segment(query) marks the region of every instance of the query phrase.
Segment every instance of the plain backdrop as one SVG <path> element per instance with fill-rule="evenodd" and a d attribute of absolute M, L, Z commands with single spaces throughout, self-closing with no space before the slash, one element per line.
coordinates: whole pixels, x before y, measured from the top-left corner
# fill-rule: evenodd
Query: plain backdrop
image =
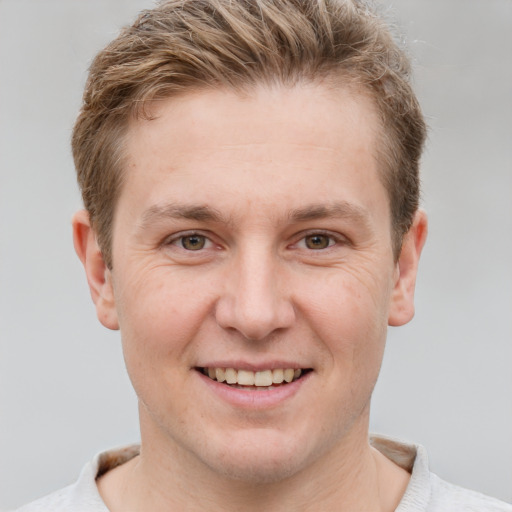
<path fill-rule="evenodd" d="M 417 288 L 417 316 L 410 325 L 391 330 L 382 371 L 373 400 L 372 430 L 424 444 L 429 450 L 432 470 L 447 480 L 511 501 L 512 497 L 512 103 L 512 0 L 389 0 L 382 5 L 405 36 L 414 60 L 416 87 L 431 129 L 422 169 L 424 186 L 423 203 L 430 216 L 430 236 L 423 256 Z M 105 330 L 96 319 L 81 266 L 72 249 L 70 219 L 80 203 L 69 146 L 70 132 L 79 105 L 87 68 L 92 56 L 143 8 L 152 5 L 148 0 L 0 0 L 0 509 L 12 508 L 75 480 L 83 464 L 100 450 L 138 440 L 136 400 L 124 369 L 118 333 Z"/>

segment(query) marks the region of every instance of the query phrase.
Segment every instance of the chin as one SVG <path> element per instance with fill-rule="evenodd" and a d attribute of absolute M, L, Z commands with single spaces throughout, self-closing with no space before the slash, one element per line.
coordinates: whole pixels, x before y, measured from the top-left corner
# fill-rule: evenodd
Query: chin
<path fill-rule="evenodd" d="M 246 459 L 244 460 L 230 461 L 223 464 L 215 464 L 215 467 L 209 466 L 212 470 L 228 479 L 253 485 L 266 485 L 280 482 L 289 478 L 298 473 L 305 464 L 302 464 L 298 461 L 280 458 L 277 461 L 275 458 L 263 460 L 261 457 L 257 460 Z"/>
<path fill-rule="evenodd" d="M 212 454 L 203 454 L 203 460 L 214 472 L 223 476 L 228 479 L 255 485 L 276 483 L 291 477 L 299 472 L 311 462 L 310 447 L 305 443 L 293 443 L 289 437 L 284 441 L 281 436 L 253 436 L 250 440 L 246 439 L 232 440 L 222 453 Z"/>

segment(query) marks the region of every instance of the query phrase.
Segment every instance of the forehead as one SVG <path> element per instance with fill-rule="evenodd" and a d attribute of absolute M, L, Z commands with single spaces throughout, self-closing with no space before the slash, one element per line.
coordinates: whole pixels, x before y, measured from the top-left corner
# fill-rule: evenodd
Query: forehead
<path fill-rule="evenodd" d="M 382 196 L 383 190 L 378 175 L 378 137 L 380 126 L 373 104 L 367 96 L 347 89 L 336 89 L 310 84 L 292 87 L 261 87 L 242 94 L 224 90 L 203 91 L 153 102 L 150 120 L 133 120 L 129 127 L 126 146 L 127 168 L 121 198 L 136 203 L 144 202 L 149 208 L 171 201 L 184 200 L 192 194 L 196 200 L 193 204 L 206 203 L 214 207 L 227 203 L 227 198 L 232 198 L 231 205 L 236 210 L 238 204 L 272 200 L 277 212 L 281 205 L 291 209 L 301 208 L 308 190 L 315 195 L 308 203 L 336 202 L 353 189 L 372 182 L 364 194 Z M 232 197 L 235 189 L 238 197 Z"/>
<path fill-rule="evenodd" d="M 290 87 L 277 84 L 273 86 L 259 85 L 235 91 L 230 89 L 203 89 L 167 98 L 149 101 L 147 105 L 148 119 L 132 119 L 129 128 L 131 149 L 135 149 L 138 138 L 166 130 L 171 133 L 173 129 L 180 134 L 187 129 L 187 140 L 192 144 L 218 145 L 227 142 L 228 137 L 234 143 L 255 142 L 265 142 L 279 134 L 279 142 L 309 142 L 319 135 L 332 145 L 339 144 L 341 132 L 350 125 L 353 129 L 366 131 L 369 136 L 380 135 L 381 125 L 372 99 L 366 89 L 359 89 L 352 83 L 335 83 L 333 79 L 323 83 L 305 82 Z M 213 131 L 208 131 L 213 121 L 218 129 Z"/>

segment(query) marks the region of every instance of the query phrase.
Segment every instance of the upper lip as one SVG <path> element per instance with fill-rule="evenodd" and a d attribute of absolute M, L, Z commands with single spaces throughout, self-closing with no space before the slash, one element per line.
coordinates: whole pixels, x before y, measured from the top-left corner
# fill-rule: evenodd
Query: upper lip
<path fill-rule="evenodd" d="M 276 360 L 256 363 L 238 360 L 216 360 L 214 361 L 202 363 L 197 365 L 196 368 L 231 368 L 239 370 L 253 371 L 254 372 L 268 370 L 293 368 L 294 369 L 308 369 L 312 367 L 295 362 L 290 361 Z"/>

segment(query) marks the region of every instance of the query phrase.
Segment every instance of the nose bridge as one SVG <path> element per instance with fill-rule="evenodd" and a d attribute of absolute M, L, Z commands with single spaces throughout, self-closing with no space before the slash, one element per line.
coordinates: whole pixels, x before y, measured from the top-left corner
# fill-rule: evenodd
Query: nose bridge
<path fill-rule="evenodd" d="M 258 239 L 239 248 L 226 277 L 226 290 L 218 305 L 217 316 L 218 323 L 223 327 L 237 330 L 247 339 L 258 340 L 264 338 L 276 330 L 286 328 L 293 322 L 294 316 L 293 306 L 283 279 L 284 270 L 275 251 L 270 245 Z"/>

